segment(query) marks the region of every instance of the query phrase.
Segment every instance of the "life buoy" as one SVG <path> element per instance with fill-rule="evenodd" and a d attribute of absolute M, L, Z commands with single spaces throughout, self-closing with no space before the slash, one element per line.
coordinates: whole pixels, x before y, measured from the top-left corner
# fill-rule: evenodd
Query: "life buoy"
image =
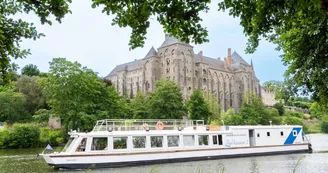
<path fill-rule="evenodd" d="M 146 123 L 145 123 L 141 126 L 145 131 L 147 127 L 148 127 L 150 126 Z"/>
<path fill-rule="evenodd" d="M 164 124 L 162 123 L 164 122 L 158 121 L 156 125 L 156 130 L 163 130 L 164 128 Z"/>

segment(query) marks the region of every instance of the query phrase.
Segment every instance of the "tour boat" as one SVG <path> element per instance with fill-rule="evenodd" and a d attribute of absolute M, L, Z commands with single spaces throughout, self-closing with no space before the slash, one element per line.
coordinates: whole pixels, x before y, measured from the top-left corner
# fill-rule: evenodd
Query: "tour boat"
<path fill-rule="evenodd" d="M 92 131 L 87 133 L 83 132 L 71 131 L 69 140 L 62 152 L 57 152 L 49 154 L 40 154 L 50 166 L 57 168 L 74 169 L 85 169 L 91 167 L 95 168 L 108 167 L 116 167 L 175 162 L 238 157 L 305 152 L 311 151 L 311 144 L 303 132 L 302 126 L 294 125 L 276 125 L 234 126 L 223 126 L 205 125 L 203 120 L 127 120 L 107 119 L 105 120 L 99 120 Z"/>

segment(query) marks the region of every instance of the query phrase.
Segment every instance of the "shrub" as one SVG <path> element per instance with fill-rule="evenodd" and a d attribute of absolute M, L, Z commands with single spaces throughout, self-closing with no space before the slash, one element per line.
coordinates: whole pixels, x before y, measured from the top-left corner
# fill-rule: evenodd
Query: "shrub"
<path fill-rule="evenodd" d="M 235 113 L 235 110 L 232 108 L 231 107 L 228 111 L 222 114 L 222 120 L 224 121 L 225 125 L 244 125 L 244 121 L 242 117 L 241 116 L 241 115 Z"/>
<path fill-rule="evenodd" d="M 320 124 L 322 132 L 327 133 L 328 133 L 328 115 L 326 115 L 322 117 L 322 120 Z"/>
<path fill-rule="evenodd" d="M 9 132 L 8 147 L 13 148 L 23 148 L 34 147 L 38 146 L 40 134 L 40 130 L 38 126 L 34 124 L 15 124 L 10 128 L 8 130 Z"/>
<path fill-rule="evenodd" d="M 0 131 L 0 149 L 3 148 L 7 148 L 8 144 L 8 138 L 9 134 L 8 136 L 9 133 L 7 129 L 3 129 L 1 130 Z"/>
<path fill-rule="evenodd" d="M 276 103 L 276 105 L 275 103 L 273 107 L 277 109 L 279 113 L 280 116 L 284 115 L 285 110 L 283 104 L 279 103 Z"/>
<path fill-rule="evenodd" d="M 41 145 L 45 145 L 50 144 L 54 146 L 60 144 L 64 142 L 64 135 L 62 131 L 60 130 L 51 130 L 51 129 L 47 127 L 42 127 L 44 128 L 40 128 L 40 141 Z"/>
<path fill-rule="evenodd" d="M 298 118 L 305 119 L 305 115 L 303 113 L 295 111 L 286 111 L 285 114 L 287 116 L 297 117 Z"/>
<path fill-rule="evenodd" d="M 303 126 L 303 131 L 306 133 L 308 130 L 307 126 L 305 124 L 302 119 L 295 117 L 290 116 L 286 116 L 285 118 L 284 116 L 283 123 L 283 124 L 294 125 L 299 125 Z"/>

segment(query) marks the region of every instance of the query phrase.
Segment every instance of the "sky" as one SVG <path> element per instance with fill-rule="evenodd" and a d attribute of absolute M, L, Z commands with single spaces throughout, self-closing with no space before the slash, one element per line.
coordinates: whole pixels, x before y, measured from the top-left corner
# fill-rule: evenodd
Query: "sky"
<path fill-rule="evenodd" d="M 37 40 L 24 40 L 21 44 L 21 48 L 30 49 L 32 54 L 24 59 L 20 59 L 13 61 L 21 67 L 30 64 L 36 64 L 41 71 L 46 72 L 49 70 L 49 62 L 54 58 L 59 57 L 63 57 L 70 61 L 77 61 L 83 65 L 95 71 L 102 77 L 106 76 L 117 65 L 143 58 L 152 46 L 156 49 L 164 42 L 165 34 L 161 26 L 156 20 L 156 18 L 151 19 L 150 29 L 148 28 L 144 47 L 130 51 L 128 45 L 131 32 L 131 28 L 121 28 L 111 25 L 113 16 L 109 16 L 102 13 L 100 7 L 95 9 L 91 8 L 91 0 L 75 0 L 70 6 L 72 13 L 65 16 L 61 24 L 53 20 L 53 25 L 41 25 L 38 17 L 33 14 L 23 14 L 16 16 L 29 22 L 33 22 L 39 32 L 43 33 L 47 36 Z M 208 29 L 209 33 L 209 42 L 199 45 L 193 45 L 195 54 L 203 50 L 204 56 L 215 58 L 221 57 L 221 59 L 227 56 L 228 47 L 240 54 L 249 64 L 252 59 L 256 75 L 261 83 L 271 80 L 284 80 L 283 75 L 286 69 L 279 56 L 283 53 L 275 50 L 276 46 L 266 41 L 261 41 L 256 53 L 250 54 L 245 53 L 247 38 L 243 33 L 243 28 L 239 25 L 240 19 L 229 16 L 227 12 L 218 12 L 217 2 L 211 2 L 209 13 L 202 13 L 201 16 L 203 20 L 202 25 Z"/>

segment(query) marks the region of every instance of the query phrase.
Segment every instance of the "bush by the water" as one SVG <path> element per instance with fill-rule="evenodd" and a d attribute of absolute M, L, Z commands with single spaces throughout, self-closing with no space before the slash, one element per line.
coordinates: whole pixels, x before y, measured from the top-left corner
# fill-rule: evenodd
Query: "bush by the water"
<path fill-rule="evenodd" d="M 322 132 L 327 133 L 328 133 L 328 115 L 327 115 L 323 117 L 322 116 L 322 120 L 320 124 Z"/>
<path fill-rule="evenodd" d="M 303 130 L 306 134 L 308 132 L 308 128 L 305 124 L 303 120 L 304 119 L 302 119 L 295 117 L 290 116 L 286 116 L 286 118 L 285 116 L 282 123 L 284 124 L 293 125 L 299 125 L 303 126 Z"/>
<path fill-rule="evenodd" d="M 45 144 L 57 145 L 64 142 L 64 136 L 62 132 L 57 130 L 51 130 L 48 128 L 40 128 L 38 125 L 34 124 L 15 124 L 11 127 L 7 127 L 1 130 L 0 131 L 0 148 L 26 148 L 42 146 L 47 145 Z"/>

